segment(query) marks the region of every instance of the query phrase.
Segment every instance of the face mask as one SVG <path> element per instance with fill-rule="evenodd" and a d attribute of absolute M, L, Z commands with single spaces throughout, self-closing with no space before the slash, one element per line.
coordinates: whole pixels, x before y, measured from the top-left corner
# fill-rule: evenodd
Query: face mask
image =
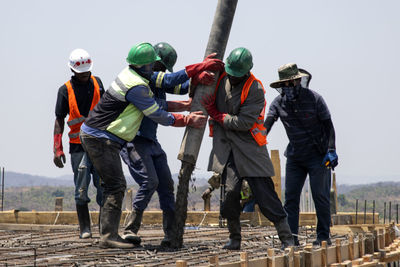
<path fill-rule="evenodd" d="M 153 64 L 146 64 L 148 65 L 144 65 L 139 68 L 136 68 L 136 69 L 140 74 L 140 75 L 149 80 L 150 80 L 151 76 L 153 73 Z"/>
<path fill-rule="evenodd" d="M 282 87 L 282 91 L 283 93 L 286 97 L 288 101 L 292 101 L 296 99 L 298 97 L 300 88 L 300 86 L 299 84 L 294 87 Z"/>

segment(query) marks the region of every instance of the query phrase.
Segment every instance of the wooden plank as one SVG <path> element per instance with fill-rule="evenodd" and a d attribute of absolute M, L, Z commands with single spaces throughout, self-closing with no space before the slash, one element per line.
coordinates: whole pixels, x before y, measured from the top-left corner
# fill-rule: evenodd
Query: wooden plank
<path fill-rule="evenodd" d="M 274 249 L 270 248 L 267 251 L 268 261 L 267 259 L 268 267 L 276 267 L 275 262 L 275 253 Z"/>
<path fill-rule="evenodd" d="M 302 251 L 296 251 L 298 252 L 294 252 L 294 267 L 303 267 L 305 266 L 304 261 L 304 252 Z"/>
<path fill-rule="evenodd" d="M 210 262 L 209 266 L 212 267 L 218 267 L 219 265 L 219 260 L 218 255 L 213 255 L 215 256 L 211 256 L 209 259 L 209 264 Z"/>
<path fill-rule="evenodd" d="M 293 247 L 290 247 L 285 249 L 285 266 L 290 267 L 294 267 L 294 251 Z"/>
<path fill-rule="evenodd" d="M 330 264 L 337 263 L 336 248 L 335 246 L 331 246 L 327 248 L 327 261 L 328 267 Z"/>
<path fill-rule="evenodd" d="M 248 267 L 248 252 L 241 252 L 240 255 L 240 266 L 243 267 Z"/>
<path fill-rule="evenodd" d="M 240 267 L 240 262 L 232 262 L 230 263 L 220 263 L 220 265 L 218 266 L 223 267 Z"/>
<path fill-rule="evenodd" d="M 51 225 L 23 224 L 16 224 L 0 223 L 0 230 L 17 231 L 27 230 L 30 231 L 45 231 L 54 230 L 73 229 L 77 229 L 77 225 Z"/>
<path fill-rule="evenodd" d="M 348 260 L 349 260 L 349 244 L 342 244 L 341 249 L 341 262 Z"/>
<path fill-rule="evenodd" d="M 272 177 L 272 178 L 274 185 L 275 190 L 280 200 L 281 198 L 282 193 L 281 180 L 281 167 L 279 154 L 279 150 L 271 150 L 271 159 L 274 169 L 275 176 Z"/>
<path fill-rule="evenodd" d="M 180 260 L 176 261 L 176 267 L 187 267 L 187 261 L 183 260 Z"/>
<path fill-rule="evenodd" d="M 314 265 L 314 261 L 313 263 L 314 258 L 313 257 L 313 253 L 312 246 L 306 246 L 304 249 L 305 267 L 313 267 Z"/>
<path fill-rule="evenodd" d="M 268 258 L 261 258 L 257 259 L 249 260 L 248 265 L 250 267 L 264 267 L 268 266 Z"/>
<path fill-rule="evenodd" d="M 349 260 L 353 260 L 354 258 L 354 240 L 353 236 L 349 236 L 348 241 L 349 241 L 348 248 L 348 258 Z"/>
<path fill-rule="evenodd" d="M 340 263 L 342 261 L 342 257 L 341 252 L 342 254 L 341 243 L 341 239 L 336 239 L 336 263 Z"/>

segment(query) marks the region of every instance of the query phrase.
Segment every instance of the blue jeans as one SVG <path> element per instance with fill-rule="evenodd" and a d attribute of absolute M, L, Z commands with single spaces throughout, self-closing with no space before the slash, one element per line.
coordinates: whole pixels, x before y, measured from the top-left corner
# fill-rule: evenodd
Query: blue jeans
<path fill-rule="evenodd" d="M 256 201 L 254 197 L 253 199 L 246 203 L 243 208 L 242 212 L 244 213 L 249 212 L 253 212 L 255 211 L 255 207 Z"/>
<path fill-rule="evenodd" d="M 312 195 L 315 205 L 316 213 L 318 221 L 317 224 L 317 238 L 320 240 L 325 240 L 329 238 L 331 217 L 330 214 L 330 197 L 331 175 L 330 169 L 327 169 L 323 164 L 323 155 L 316 155 L 307 159 L 301 158 L 297 159 L 290 157 L 287 158 L 286 169 L 285 196 L 285 203 L 284 207 L 288 215 L 288 222 L 293 234 L 298 234 L 300 197 L 307 174 L 309 175 Z"/>
<path fill-rule="evenodd" d="M 137 193 L 133 201 L 133 209 L 144 211 L 156 190 L 159 196 L 160 208 L 164 211 L 175 211 L 174 184 L 168 164 L 166 155 L 158 142 L 139 136 L 136 136 L 134 140 L 123 147 L 120 154 L 124 162 L 128 165 L 131 175 L 139 186 Z"/>
<path fill-rule="evenodd" d="M 94 185 L 97 189 L 96 200 L 99 206 L 102 206 L 102 199 L 103 191 L 101 185 L 99 176 L 94 169 L 93 165 L 88 156 L 86 152 L 77 152 L 75 153 L 71 153 L 71 161 L 72 169 L 74 174 L 75 194 L 75 201 L 77 205 L 85 205 L 90 202 L 90 198 L 88 196 L 88 189 L 92 175 Z"/>

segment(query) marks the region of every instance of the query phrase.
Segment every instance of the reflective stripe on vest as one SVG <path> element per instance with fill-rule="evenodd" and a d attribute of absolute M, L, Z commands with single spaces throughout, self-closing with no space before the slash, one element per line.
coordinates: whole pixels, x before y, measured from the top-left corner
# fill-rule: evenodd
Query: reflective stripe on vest
<path fill-rule="evenodd" d="M 70 129 L 69 135 L 70 143 L 79 144 L 81 143 L 79 137 L 80 128 L 82 124 L 86 118 L 80 114 L 75 95 L 72 85 L 70 81 L 65 83 L 68 93 L 69 113 L 69 117 L 67 123 Z M 91 77 L 94 87 L 93 97 L 90 109 L 91 111 L 99 101 L 100 97 L 100 92 L 99 85 L 95 77 L 92 75 Z"/>
<path fill-rule="evenodd" d="M 267 132 L 265 127 L 264 126 L 265 109 L 266 105 L 266 101 L 264 98 L 264 106 L 260 114 L 250 130 L 250 132 L 254 139 L 260 147 L 267 144 Z M 241 98 L 241 105 L 244 105 L 243 104 L 247 98 L 250 88 L 253 82 L 256 81 L 260 83 L 263 89 L 264 94 L 265 94 L 265 90 L 260 80 L 256 79 L 254 75 L 250 72 L 250 76 L 245 83 L 242 89 Z M 226 76 L 226 72 L 223 72 L 219 78 L 216 87 L 214 94 L 215 97 L 221 81 Z"/>
<path fill-rule="evenodd" d="M 158 105 L 152 106 L 143 112 L 134 105 L 130 103 L 126 107 L 115 120 L 110 123 L 106 130 L 124 140 L 129 142 L 133 140 L 136 135 L 139 128 L 144 115 L 144 113 L 151 113 L 152 110 L 158 108 Z M 115 97 L 119 100 L 123 102 L 128 102 L 125 98 L 127 92 L 133 87 L 142 85 L 148 88 L 149 97 L 153 97 L 153 94 L 148 84 L 150 82 L 142 77 L 129 67 L 127 67 L 120 73 L 116 79 L 111 85 L 107 91 L 109 93 Z"/>

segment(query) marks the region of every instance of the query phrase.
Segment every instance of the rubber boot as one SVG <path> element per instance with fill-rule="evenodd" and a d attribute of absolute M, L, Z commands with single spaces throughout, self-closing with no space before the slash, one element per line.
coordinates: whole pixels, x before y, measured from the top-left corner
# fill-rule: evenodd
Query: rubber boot
<path fill-rule="evenodd" d="M 240 219 L 238 218 L 236 219 L 227 219 L 228 229 L 230 234 L 229 237 L 229 241 L 224 245 L 223 249 L 234 250 L 240 250 L 241 240 L 241 232 Z"/>
<path fill-rule="evenodd" d="M 277 231 L 279 238 L 280 239 L 282 244 L 281 249 L 283 250 L 288 247 L 290 246 L 294 246 L 294 241 L 293 236 L 291 232 L 290 228 L 288 224 L 287 217 L 285 217 L 285 218 L 276 223 L 274 223 L 274 225 Z"/>
<path fill-rule="evenodd" d="M 124 233 L 122 237 L 133 244 L 138 245 L 141 243 L 141 239 L 137 234 L 140 228 L 142 219 L 143 211 L 139 210 L 133 210 L 132 212 L 128 214 L 127 225 L 125 228 Z"/>
<path fill-rule="evenodd" d="M 76 205 L 77 214 L 80 228 L 80 234 L 79 238 L 83 239 L 90 238 L 92 237 L 91 230 L 91 225 L 89 212 L 87 203 L 83 205 Z"/>
<path fill-rule="evenodd" d="M 175 211 L 163 211 L 163 224 L 164 238 L 161 242 L 160 246 L 166 248 L 170 248 L 174 247 L 173 242 L 173 237 L 174 237 L 176 233 L 175 224 Z"/>
<path fill-rule="evenodd" d="M 134 248 L 134 244 L 130 243 L 119 236 L 118 232 L 119 224 L 121 216 L 121 209 L 123 197 L 123 192 L 112 195 L 108 195 L 105 200 L 103 207 L 101 207 L 100 222 L 100 239 L 99 246 L 102 248 L 119 248 L 123 249 L 128 248 Z"/>

